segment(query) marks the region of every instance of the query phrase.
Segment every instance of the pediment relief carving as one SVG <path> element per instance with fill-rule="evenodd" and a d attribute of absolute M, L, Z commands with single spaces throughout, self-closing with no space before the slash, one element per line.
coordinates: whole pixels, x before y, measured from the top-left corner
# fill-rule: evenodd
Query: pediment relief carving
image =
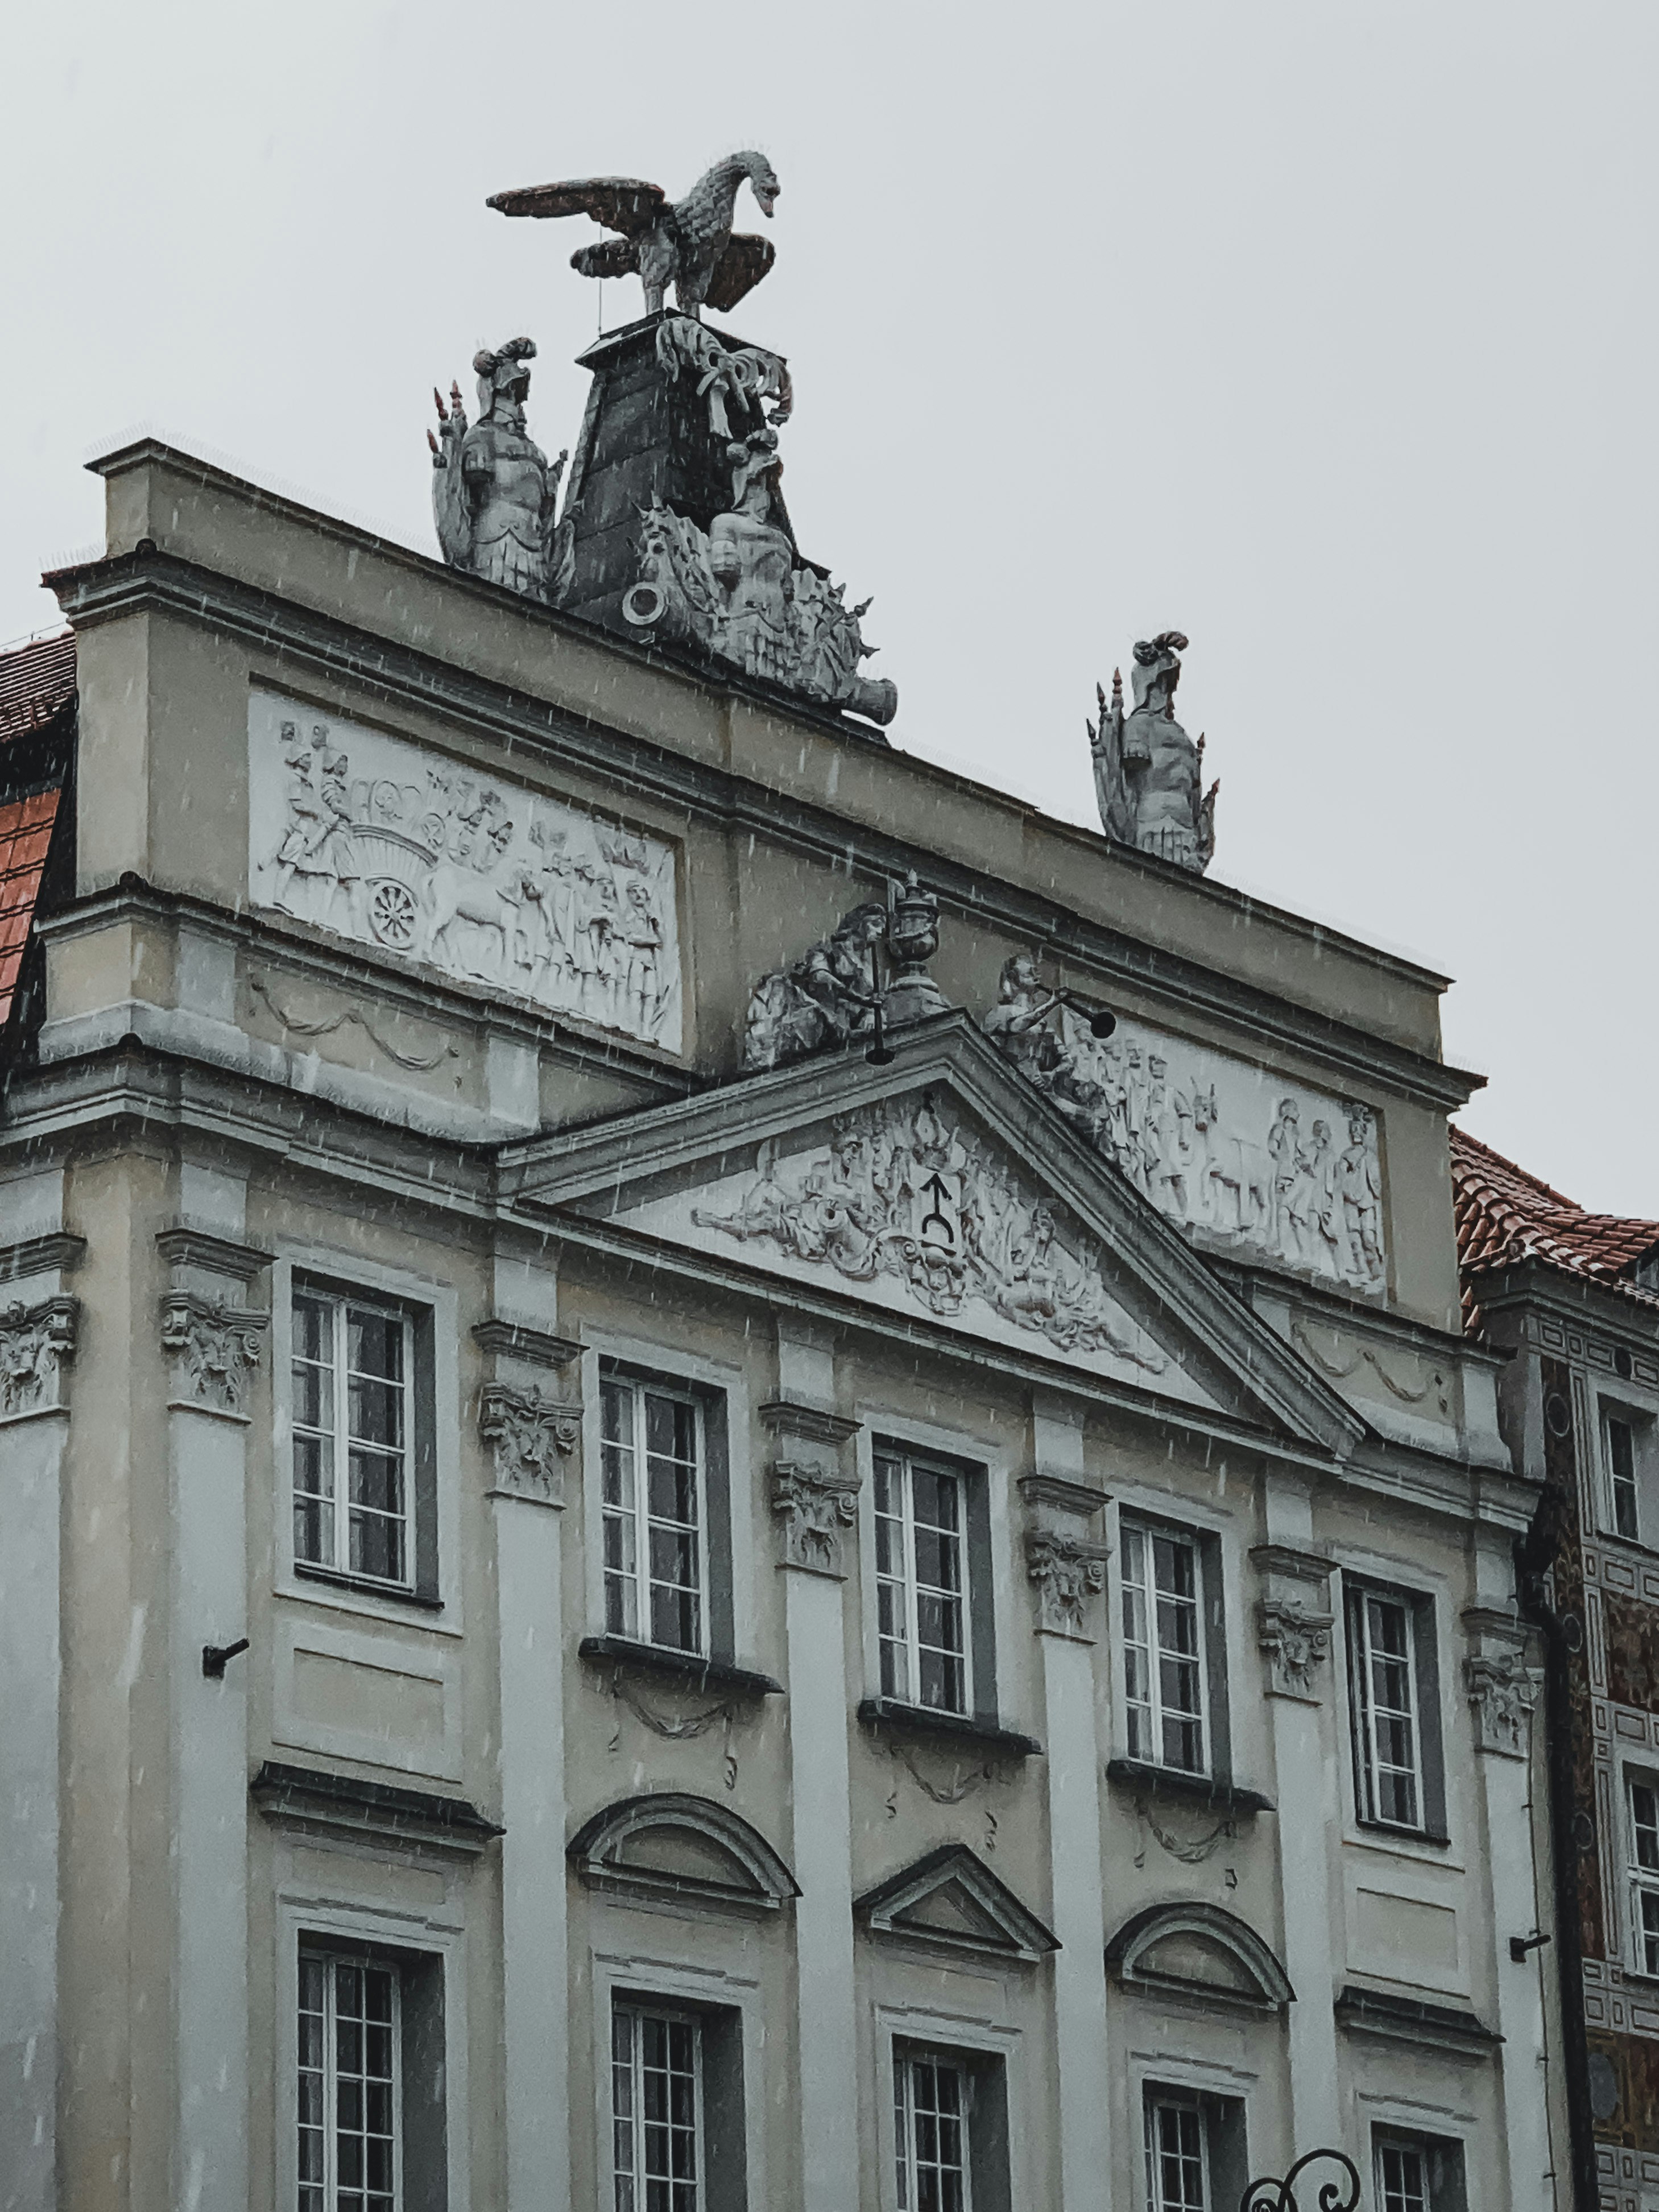
<path fill-rule="evenodd" d="M 689 1793 L 659 1792 L 627 1799 L 600 1812 L 583 1826 L 568 1846 L 568 1854 L 589 1887 L 657 1908 L 701 1917 L 710 1911 L 762 1916 L 775 1912 L 799 1893 L 787 1867 L 769 1843 L 732 1808 Z"/>
<path fill-rule="evenodd" d="M 1125 1985 L 1165 1995 L 1185 1995 L 1201 2001 L 1243 2006 L 1253 2010 L 1281 2010 L 1295 1995 L 1277 1956 L 1251 1928 L 1218 1906 L 1195 1901 L 1149 1907 L 1125 1923 L 1108 1945 L 1107 1962 Z"/>
<path fill-rule="evenodd" d="M 1107 1285 L 1109 1255 L 1065 1206 L 1042 1189 L 945 1094 L 932 1088 L 851 1109 L 806 1129 L 760 1143 L 751 1167 L 623 1209 L 617 1218 L 647 1233 L 713 1252 L 732 1252 L 768 1270 L 849 1291 L 897 1312 L 920 1315 L 1026 1349 L 1042 1350 L 1118 1378 L 1139 1380 L 1164 1395 L 1201 1399 L 1206 1395 Z"/>
<path fill-rule="evenodd" d="M 865 1894 L 854 1905 L 855 1914 L 874 1936 L 917 1943 L 925 1948 L 1006 1962 L 1031 1963 L 1060 1948 L 1059 1940 L 965 1844 L 943 1846 Z"/>

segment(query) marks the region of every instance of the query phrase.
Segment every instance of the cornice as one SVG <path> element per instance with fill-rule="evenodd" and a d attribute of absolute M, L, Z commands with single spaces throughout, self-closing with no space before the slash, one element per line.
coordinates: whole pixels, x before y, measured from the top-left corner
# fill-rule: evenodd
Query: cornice
<path fill-rule="evenodd" d="M 990 878 L 911 842 L 507 688 L 412 647 L 144 544 L 133 552 L 52 573 L 46 579 L 70 618 L 82 626 L 153 606 L 226 630 L 261 651 L 285 653 L 332 677 L 464 721 L 532 754 L 597 775 L 794 848 L 854 877 L 922 874 L 945 907 L 1095 972 L 1108 992 L 1115 982 L 1139 991 L 1178 1020 L 1182 1012 L 1221 1024 L 1248 1050 L 1274 1045 L 1326 1070 L 1340 1085 L 1383 1089 L 1443 1111 L 1462 1105 L 1486 1080 L 1073 912 L 1037 892 Z M 1441 989 L 1447 979 L 1223 885 L 1113 846 L 1101 835 L 1042 816 L 1002 794 L 907 754 L 906 766 L 957 791 L 1038 819 L 1044 833 L 1091 851 L 1103 867 L 1179 878 L 1183 895 L 1213 903 L 1231 925 L 1256 916 L 1316 951 L 1325 947 L 1422 988 Z M 507 595 L 521 619 L 562 625 L 627 659 L 636 657 L 626 641 Z M 453 588 L 498 592 L 410 552 L 399 556 L 442 575 Z M 790 700 L 787 711 L 806 726 L 819 726 Z M 848 727 L 833 720 L 823 726 L 844 739 Z"/>
<path fill-rule="evenodd" d="M 1659 1340 L 1659 1303 L 1640 1303 L 1622 1293 L 1616 1285 L 1570 1275 L 1540 1260 L 1528 1257 L 1484 1273 L 1470 1272 L 1465 1280 L 1485 1316 L 1530 1307 L 1650 1352 Z"/>

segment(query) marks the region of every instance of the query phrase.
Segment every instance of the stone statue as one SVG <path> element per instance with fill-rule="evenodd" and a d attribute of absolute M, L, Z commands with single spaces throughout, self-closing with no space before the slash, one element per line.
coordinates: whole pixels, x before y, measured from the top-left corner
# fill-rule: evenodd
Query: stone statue
<path fill-rule="evenodd" d="M 890 907 L 877 902 L 864 902 L 845 914 L 829 939 L 815 945 L 790 967 L 765 975 L 753 990 L 746 1016 L 744 1065 L 748 1071 L 772 1068 L 821 1049 L 875 1036 L 879 1014 L 887 1028 L 896 1028 L 946 1010 L 948 1003 L 925 969 L 938 945 L 938 900 L 918 885 L 913 873 Z M 877 947 L 884 949 L 890 966 L 884 981 L 877 966 Z"/>
<path fill-rule="evenodd" d="M 518 337 L 498 349 L 475 355 L 480 408 L 478 420 L 469 428 L 458 386 L 453 384 L 448 408 L 434 389 L 441 429 L 427 434 L 433 458 L 433 506 L 441 550 L 447 564 L 549 604 L 558 604 L 568 582 L 573 554 L 571 525 L 556 523 L 556 507 L 568 451 L 551 465 L 527 433 L 524 416 L 535 343 Z"/>
<path fill-rule="evenodd" d="M 648 641 L 694 645 L 756 677 L 885 726 L 897 712 L 897 690 L 889 680 L 864 678 L 859 665 L 876 649 L 864 643 L 859 625 L 870 601 L 848 608 L 842 589 L 799 561 L 776 490 L 782 469 L 773 422 L 762 421 L 726 449 L 732 472 L 732 507 L 714 517 L 707 534 L 692 520 L 657 502 L 642 510 L 637 580 L 623 598 L 623 619 Z"/>
<path fill-rule="evenodd" d="M 1214 852 L 1213 816 L 1218 781 L 1205 794 L 1201 783 L 1205 738 L 1194 743 L 1173 715 L 1173 699 L 1188 640 L 1178 631 L 1169 631 L 1134 646 L 1132 674 L 1134 704 L 1125 718 L 1121 673 L 1115 671 L 1111 700 L 1097 687 L 1101 721 L 1088 726 L 1101 817 L 1109 837 L 1197 872 L 1206 870 Z"/>
<path fill-rule="evenodd" d="M 768 274 L 775 255 L 771 244 L 757 235 L 732 233 L 738 190 L 746 179 L 764 216 L 771 218 L 781 186 L 767 157 L 753 150 L 735 153 L 712 167 L 682 200 L 669 204 L 662 187 L 634 179 L 603 178 L 512 190 L 492 195 L 486 204 L 507 216 L 547 218 L 585 214 L 616 235 L 576 250 L 571 264 L 580 274 L 598 278 L 637 273 L 644 284 L 647 316 L 660 313 L 671 283 L 681 313 L 698 321 L 705 304 L 721 313 L 732 309 Z"/>

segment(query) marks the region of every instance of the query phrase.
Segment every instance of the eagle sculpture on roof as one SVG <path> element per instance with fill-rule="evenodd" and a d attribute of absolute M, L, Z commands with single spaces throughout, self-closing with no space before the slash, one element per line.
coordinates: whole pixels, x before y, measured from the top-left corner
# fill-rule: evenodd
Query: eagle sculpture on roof
<path fill-rule="evenodd" d="M 682 200 L 670 204 L 661 186 L 632 179 L 601 178 L 516 189 L 492 195 L 486 204 L 510 216 L 556 217 L 585 213 L 615 235 L 576 250 L 571 265 L 586 276 L 600 278 L 638 272 L 644 285 L 647 315 L 659 313 L 671 282 L 679 312 L 698 321 L 704 304 L 720 313 L 732 309 L 767 274 L 775 256 L 772 244 L 757 235 L 732 233 L 738 191 L 746 179 L 763 214 L 770 219 L 781 186 L 770 162 L 758 151 L 734 153 L 711 168 Z"/>

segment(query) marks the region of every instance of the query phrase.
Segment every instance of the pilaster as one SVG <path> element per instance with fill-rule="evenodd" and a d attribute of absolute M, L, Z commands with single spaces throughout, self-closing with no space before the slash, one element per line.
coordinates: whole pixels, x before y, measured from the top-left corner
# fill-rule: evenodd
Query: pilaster
<path fill-rule="evenodd" d="M 0 1734 L 0 2204 L 8 2212 L 53 2212 L 56 2205 L 59 1870 L 59 1741 L 61 1697 L 61 1492 L 80 1307 L 68 1283 L 84 1251 L 84 1240 L 53 1230 L 0 1246 L 0 1679 L 6 1686 L 6 1723 Z"/>
<path fill-rule="evenodd" d="M 845 1536 L 855 1522 L 859 1479 L 845 1461 L 845 1448 L 860 1425 L 834 1413 L 835 1370 L 830 1343 L 779 1316 L 779 1395 L 760 1410 L 774 1443 L 769 1480 L 785 1590 L 794 1873 L 801 1891 L 794 1911 L 799 2080 L 799 2154 L 803 2212 L 858 2212 L 861 2189 L 848 2120 L 859 2109 L 849 1796 L 848 1714 L 843 1594 L 850 1556 Z"/>
<path fill-rule="evenodd" d="M 569 2203 L 568 2000 L 562 1603 L 564 1475 L 580 1449 L 581 1407 L 564 1385 L 581 1347 L 551 1328 L 557 1283 L 550 1271 L 517 1279 L 514 1302 L 548 1327 L 495 1315 L 472 1331 L 483 1358 L 477 1413 L 495 1541 L 501 1713 L 501 1887 L 507 2212 L 568 2212 Z"/>
<path fill-rule="evenodd" d="M 1508 1941 L 1532 1934 L 1537 1905 L 1532 1856 L 1531 1718 L 1542 1673 L 1533 1665 L 1528 1630 L 1510 1613 L 1494 1607 L 1474 1607 L 1462 1615 L 1466 1640 L 1463 1672 L 1482 1799 L 1494 1944 L 1491 1968 L 1496 1995 L 1510 2204 L 1519 2212 L 1541 2212 L 1553 2202 L 1547 2101 L 1544 2095 L 1544 2019 L 1536 1956 L 1511 1957 Z"/>
<path fill-rule="evenodd" d="M 172 1539 L 169 1652 L 177 1968 L 173 1996 L 178 2128 L 174 2182 L 177 2202 L 194 2212 L 244 2212 L 248 2195 L 247 1659 L 240 1653 L 210 1671 L 205 1653 L 243 1644 L 246 1630 L 246 1439 L 270 1316 L 252 1297 L 270 1255 L 242 1243 L 244 1187 L 232 1178 L 213 1178 L 211 1227 L 181 1226 L 161 1231 L 155 1243 L 169 1274 L 158 1316 L 157 1355 L 167 1363 Z M 193 1212 L 209 1202 L 207 1192 L 191 1191 Z"/>
<path fill-rule="evenodd" d="M 1084 1480 L 1081 1414 L 1063 1401 L 1039 1392 L 1032 1406 L 1036 1470 L 1020 1481 L 1027 1576 L 1034 1593 L 1043 1696 L 1053 1929 L 1060 1942 L 1053 1966 L 1061 2204 L 1070 2212 L 1108 2212 L 1111 2159 L 1100 1790 L 1101 1756 L 1096 1707 L 1093 1644 L 1103 1624 L 1104 1568 L 1110 1552 L 1097 1534 L 1108 1494 Z"/>
<path fill-rule="evenodd" d="M 1337 2032 L 1333 2008 L 1335 1992 L 1330 1838 L 1341 1832 L 1334 1747 L 1337 1732 L 1326 1709 L 1332 1692 L 1330 1561 L 1305 1541 L 1307 1498 L 1298 1488 L 1292 1498 L 1270 1500 L 1269 1526 L 1289 1520 L 1300 1541 L 1279 1540 L 1258 1547 L 1249 1554 L 1258 1577 L 1255 1620 L 1272 1736 L 1274 1800 L 1280 1808 L 1279 1857 L 1284 1963 L 1296 1996 L 1288 2014 L 1292 2139 L 1284 2150 L 1340 2141 Z"/>

